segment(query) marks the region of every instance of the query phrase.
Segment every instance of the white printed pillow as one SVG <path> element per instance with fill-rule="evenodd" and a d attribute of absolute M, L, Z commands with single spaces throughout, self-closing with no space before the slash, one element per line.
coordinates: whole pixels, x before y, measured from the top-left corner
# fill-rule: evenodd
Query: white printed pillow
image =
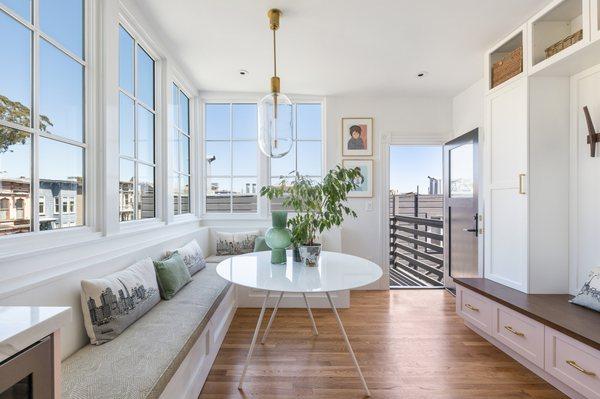
<path fill-rule="evenodd" d="M 107 342 L 115 338 L 158 303 L 160 298 L 156 276 L 153 263 L 150 258 L 146 258 L 123 270 L 97 279 L 85 280 L 81 281 L 81 297 L 85 328 L 92 344 L 99 345 Z"/>
<path fill-rule="evenodd" d="M 600 268 L 595 268 L 589 273 L 588 280 L 583 286 L 577 295 L 572 299 L 569 302 L 592 309 L 593 310 L 600 312 Z"/>
<path fill-rule="evenodd" d="M 174 253 L 178 253 L 182 258 L 184 262 L 188 268 L 191 276 L 192 275 L 206 267 L 206 262 L 201 248 L 195 239 L 184 246 L 176 249 L 172 251 L 167 251 L 166 256 L 168 258 Z"/>
<path fill-rule="evenodd" d="M 259 235 L 259 231 L 239 232 L 234 233 L 228 232 L 216 232 L 216 251 L 218 256 L 243 254 L 253 252 L 255 240 Z"/>

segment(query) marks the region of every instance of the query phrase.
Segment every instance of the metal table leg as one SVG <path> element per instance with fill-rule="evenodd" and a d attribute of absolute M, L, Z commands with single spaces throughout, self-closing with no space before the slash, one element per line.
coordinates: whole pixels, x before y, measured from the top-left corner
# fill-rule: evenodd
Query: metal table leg
<path fill-rule="evenodd" d="M 301 294 L 303 295 L 306 306 L 312 325 L 313 333 L 314 335 L 318 335 L 318 331 L 316 325 L 311 309 L 308 302 L 307 297 L 305 293 Z"/>
<path fill-rule="evenodd" d="M 239 383 L 238 388 L 241 390 L 249 363 L 252 356 L 253 352 L 259 332 L 265 312 L 266 306 L 268 300 L 270 295 L 270 291 L 267 291 L 257 323 L 252 340 L 242 373 Z"/>
<path fill-rule="evenodd" d="M 354 363 L 359 375 L 367 396 L 371 396 L 365 380 L 353 351 L 343 325 L 336 308 L 328 291 L 326 294 L 332 310 L 337 320 L 338 325 L 341 332 L 345 341 L 345 343 Z"/>
<path fill-rule="evenodd" d="M 284 293 L 283 290 L 280 294 L 272 313 L 262 339 L 260 344 L 264 344 L 270 331 L 270 329 L 274 320 Z"/>

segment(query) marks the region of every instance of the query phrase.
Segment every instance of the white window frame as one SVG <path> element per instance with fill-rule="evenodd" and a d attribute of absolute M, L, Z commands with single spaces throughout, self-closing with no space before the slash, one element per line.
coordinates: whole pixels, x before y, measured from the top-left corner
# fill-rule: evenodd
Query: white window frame
<path fill-rule="evenodd" d="M 54 210 L 54 214 L 60 214 L 61 205 L 60 198 L 59 196 L 54 196 L 53 199 Z"/>
<path fill-rule="evenodd" d="M 173 111 L 171 115 L 173 119 L 169 124 L 169 137 L 173 139 L 173 135 L 177 130 L 177 134 L 182 134 L 189 139 L 188 153 L 188 167 L 189 171 L 187 174 L 181 171 L 179 167 L 173 169 L 173 163 L 169 162 L 170 168 L 169 176 L 177 175 L 179 179 L 183 176 L 187 176 L 189 180 L 189 195 L 188 204 L 189 210 L 185 213 L 181 213 L 182 205 L 181 196 L 178 203 L 179 212 L 175 213 L 173 201 L 173 196 L 175 187 L 169 187 L 169 198 L 170 204 L 173 208 L 169 213 L 176 219 L 183 219 L 195 214 L 195 207 L 196 203 L 194 193 L 197 187 L 194 177 L 196 169 L 193 155 L 195 152 L 195 140 L 194 136 L 197 136 L 194 121 L 194 107 L 195 103 L 194 98 L 178 78 L 174 78 L 168 83 L 171 96 L 175 85 L 178 90 L 178 95 L 177 99 L 171 98 L 170 104 Z M 175 110 L 179 111 L 179 93 L 184 94 L 188 99 L 188 134 L 177 126 L 175 121 L 179 118 L 179 113 L 175 114 Z M 178 159 L 181 160 L 181 147 L 178 145 Z M 175 141 L 170 140 L 169 145 Z M 169 157 L 172 151 L 168 151 Z"/>
<path fill-rule="evenodd" d="M 39 198 L 39 144 L 41 136 L 55 141 L 76 146 L 83 149 L 83 164 L 82 170 L 84 180 L 82 190 L 84 201 L 83 225 L 74 227 L 67 230 L 61 229 L 41 231 L 39 224 L 39 210 L 34 200 L 30 201 L 31 221 L 31 231 L 14 235 L 0 236 L 0 253 L 3 246 L 15 247 L 14 242 L 23 243 L 23 248 L 29 248 L 30 244 L 42 240 L 47 241 L 51 234 L 59 243 L 64 236 L 80 235 L 85 232 L 90 232 L 95 220 L 89 205 L 89 198 L 94 196 L 95 191 L 89 179 L 93 179 L 91 172 L 96 156 L 90 148 L 93 123 L 93 94 L 91 88 L 95 86 L 95 79 L 90 67 L 90 61 L 94 59 L 96 52 L 94 44 L 96 35 L 94 19 L 97 12 L 97 7 L 92 0 L 82 0 L 84 17 L 83 32 L 84 37 L 83 58 L 77 56 L 50 36 L 42 31 L 39 24 L 39 13 L 38 0 L 32 0 L 32 18 L 30 23 L 8 7 L 0 4 L 0 12 L 4 12 L 11 18 L 30 30 L 32 35 L 32 46 L 31 50 L 32 64 L 32 127 L 27 127 L 4 121 L 0 121 L 1 125 L 29 133 L 30 141 L 33 148 L 31 160 L 32 166 L 30 199 Z M 39 128 L 39 94 L 40 68 L 40 43 L 42 39 L 79 64 L 83 67 L 83 135 L 82 142 L 43 132 Z"/>
<path fill-rule="evenodd" d="M 41 195 L 40 194 L 38 201 L 38 210 L 39 214 L 44 215 L 46 214 L 45 196 Z M 41 207 L 41 211 L 40 209 Z"/>

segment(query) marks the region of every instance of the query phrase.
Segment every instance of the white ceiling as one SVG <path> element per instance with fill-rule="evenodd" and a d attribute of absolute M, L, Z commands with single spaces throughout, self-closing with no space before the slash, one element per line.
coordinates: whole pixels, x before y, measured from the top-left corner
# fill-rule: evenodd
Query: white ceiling
<path fill-rule="evenodd" d="M 269 78 L 272 74 L 272 40 L 266 13 L 269 8 L 276 7 L 283 11 L 278 38 L 278 71 L 282 81 L 282 91 L 288 93 L 322 95 L 345 95 L 349 94 L 411 96 L 453 96 L 481 77 L 483 73 L 483 50 L 513 30 L 546 4 L 547 0 L 229 0 L 136 0 L 149 19 L 158 26 L 166 43 L 192 75 L 192 80 L 201 91 L 263 92 L 269 89 Z M 425 79 L 416 79 L 416 74 L 424 70 L 429 72 Z M 239 77 L 239 69 L 249 70 L 249 76 Z"/>

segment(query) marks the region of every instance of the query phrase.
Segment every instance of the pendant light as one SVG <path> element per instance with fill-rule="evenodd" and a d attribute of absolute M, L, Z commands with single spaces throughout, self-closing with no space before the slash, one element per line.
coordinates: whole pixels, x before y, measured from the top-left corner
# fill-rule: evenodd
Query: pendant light
<path fill-rule="evenodd" d="M 258 142 L 260 150 L 267 156 L 271 158 L 281 158 L 291 151 L 293 140 L 293 105 L 289 97 L 284 94 L 280 93 L 280 79 L 277 75 L 276 36 L 276 32 L 279 27 L 279 19 L 281 15 L 281 11 L 277 9 L 272 9 L 268 11 L 270 27 L 273 33 L 273 55 L 274 75 L 271 79 L 271 93 L 262 98 L 258 104 L 259 122 Z"/>

